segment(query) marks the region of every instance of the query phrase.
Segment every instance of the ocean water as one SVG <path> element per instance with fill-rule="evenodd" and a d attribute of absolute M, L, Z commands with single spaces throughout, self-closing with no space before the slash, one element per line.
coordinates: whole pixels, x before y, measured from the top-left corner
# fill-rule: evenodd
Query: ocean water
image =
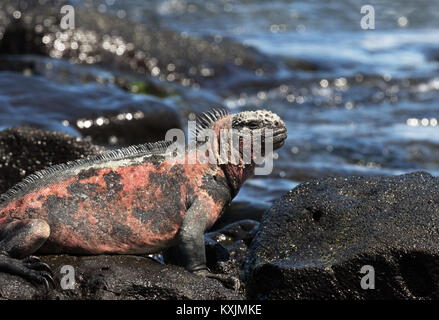
<path fill-rule="evenodd" d="M 267 208 L 273 200 L 304 180 L 330 175 L 393 175 L 421 169 L 439 176 L 439 1 L 390 1 L 369 1 L 375 12 L 375 30 L 362 30 L 360 23 L 362 18 L 361 7 L 364 3 L 356 0 L 326 1 L 322 0 L 300 1 L 274 0 L 219 0 L 215 1 L 195 0 L 133 0 L 129 1 L 107 0 L 103 1 L 71 1 L 75 6 L 88 8 L 97 12 L 115 14 L 140 23 L 173 30 L 193 38 L 213 37 L 220 44 L 224 38 L 249 46 L 265 54 L 267 59 L 275 62 L 282 61 L 285 66 L 269 77 L 254 74 L 254 79 L 227 79 L 221 81 L 233 81 L 233 86 L 224 90 L 212 88 L 198 89 L 191 97 L 195 102 L 208 96 L 235 112 L 263 107 L 278 113 L 286 122 L 289 135 L 285 146 L 277 152 L 273 173 L 269 176 L 258 176 L 251 179 L 237 196 L 236 203 L 253 204 L 258 211 Z M 25 95 L 31 94 L 32 90 L 13 92 L 0 87 L 0 99 L 4 113 L 0 120 L 1 128 L 9 126 L 6 117 L 15 113 L 13 124 L 24 124 L 23 110 L 31 114 L 35 110 L 31 104 L 16 102 Z M 95 92 L 94 84 L 77 83 L 71 79 L 68 84 L 47 77 L 43 80 L 56 87 L 55 93 L 62 96 L 62 91 Z M 47 109 L 48 116 L 34 119 L 42 127 L 61 129 L 76 134 L 71 128 L 60 126 L 60 120 L 70 115 Z M 103 99 L 90 93 L 81 97 L 81 107 L 93 109 Z M 99 87 L 100 92 L 107 90 L 110 97 L 118 93 L 114 87 Z M 0 71 L 0 83 L 12 78 Z M 97 69 L 89 72 L 103 73 L 112 71 Z M 178 108 L 182 108 L 178 100 L 170 100 Z M 40 117 L 45 108 L 38 108 Z"/>

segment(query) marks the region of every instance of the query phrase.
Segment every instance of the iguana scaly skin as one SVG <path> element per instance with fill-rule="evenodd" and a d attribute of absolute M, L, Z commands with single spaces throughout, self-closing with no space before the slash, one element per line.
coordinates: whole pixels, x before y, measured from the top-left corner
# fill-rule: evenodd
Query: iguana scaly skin
<path fill-rule="evenodd" d="M 179 262 L 189 270 L 203 273 L 206 268 L 206 262 L 203 236 L 205 231 L 212 226 L 237 193 L 246 178 L 253 173 L 255 164 L 231 163 L 220 164 L 201 163 L 192 150 L 183 154 L 187 161 L 181 164 L 170 161 L 166 156 L 171 142 L 159 142 L 109 151 L 97 156 L 54 166 L 27 177 L 0 197 L 0 270 L 19 275 L 35 283 L 41 283 L 47 286 L 47 281 L 51 281 L 50 268 L 32 254 L 131 254 L 145 254 L 159 252 L 167 248 L 179 254 Z M 256 129 L 273 129 L 273 149 L 281 147 L 287 135 L 285 125 L 277 115 L 265 110 L 228 114 L 225 110 L 215 110 L 200 117 L 197 131 L 212 129 L 219 134 L 219 129 L 232 128 L 237 132 L 252 132 Z"/>

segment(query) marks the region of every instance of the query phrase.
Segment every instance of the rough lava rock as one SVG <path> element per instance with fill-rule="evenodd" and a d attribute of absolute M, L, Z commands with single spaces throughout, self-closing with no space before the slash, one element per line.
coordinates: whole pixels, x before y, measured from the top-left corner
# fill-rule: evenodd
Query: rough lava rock
<path fill-rule="evenodd" d="M 238 279 L 247 254 L 248 248 L 259 226 L 259 222 L 249 219 L 239 221 L 235 222 L 221 228 L 205 234 L 205 243 L 206 249 L 207 267 L 212 271 L 216 273 L 220 273 L 234 276 Z"/>
<path fill-rule="evenodd" d="M 85 140 L 60 132 L 55 132 L 25 127 L 16 127 L 0 131 L 0 194 L 19 182 L 26 176 L 44 168 L 69 161 L 96 154 L 105 150 L 103 147 L 96 146 Z"/>
<path fill-rule="evenodd" d="M 137 103 L 133 103 L 126 107 L 122 107 L 115 111 L 105 111 L 83 118 L 76 120 L 74 126 L 83 136 L 89 138 L 96 144 L 120 146 L 127 146 L 149 142 L 154 142 L 164 140 L 168 130 L 175 129 L 182 129 L 179 113 L 173 107 L 162 102 L 158 98 L 152 97 L 142 96 L 142 100 Z M 80 122 L 84 123 L 88 122 L 92 124 L 87 128 L 78 126 Z M 100 120 L 104 119 L 108 122 L 96 124 Z"/>
<path fill-rule="evenodd" d="M 252 298 L 273 299 L 439 299 L 439 179 L 423 171 L 411 174 L 389 177 L 337 177 L 313 180 L 300 185 L 278 200 L 264 216 L 259 230 L 251 245 L 244 270 L 248 296 Z M 361 281 L 364 276 L 372 276 L 369 272 L 363 274 L 359 271 L 367 264 L 375 269 L 375 289 L 362 290 Z"/>
<path fill-rule="evenodd" d="M 54 272 L 55 287 L 47 292 L 43 287 L 37 287 L 16 276 L 0 273 L 0 299 L 47 299 L 76 300 L 80 299 L 107 300 L 127 300 L 140 299 L 157 300 L 180 299 L 202 300 L 214 299 L 221 300 L 242 299 L 241 295 L 234 291 L 227 289 L 217 280 L 195 275 L 177 266 L 160 264 L 146 257 L 138 256 L 79 256 L 57 255 L 41 257 L 43 261 L 49 264 Z M 74 267 L 75 282 L 75 288 L 63 290 L 61 286 L 61 279 L 67 273 L 61 273 L 61 269 L 65 264 Z"/>

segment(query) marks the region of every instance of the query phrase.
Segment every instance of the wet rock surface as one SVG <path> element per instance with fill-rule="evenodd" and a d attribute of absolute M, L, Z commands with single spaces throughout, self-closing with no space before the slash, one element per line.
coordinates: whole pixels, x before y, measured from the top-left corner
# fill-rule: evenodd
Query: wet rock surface
<path fill-rule="evenodd" d="M 300 185 L 278 200 L 264 216 L 260 228 L 249 250 L 245 268 L 247 291 L 249 298 L 271 299 L 439 299 L 439 179 L 423 172 L 411 174 L 391 177 L 376 177 L 372 178 L 358 177 L 317 179 Z M 375 289 L 362 290 L 361 279 L 370 272 L 360 273 L 361 267 L 371 265 L 375 271 Z"/>
<path fill-rule="evenodd" d="M 47 129 L 66 132 L 91 138 L 94 143 L 106 145 L 122 146 L 164 140 L 167 130 L 181 127 L 180 115 L 176 109 L 161 99 L 150 95 L 133 95 L 117 87 L 103 86 L 93 83 L 76 86 L 72 85 L 56 86 L 42 77 L 8 72 L 0 72 L 0 95 L 7 97 L 3 101 L 5 109 L 0 116 L 0 122 L 7 120 L 8 126 L 19 126 L 32 124 Z M 32 118 L 29 117 L 29 106 L 32 106 Z"/>
<path fill-rule="evenodd" d="M 232 223 L 221 228 L 210 232 L 205 235 L 207 265 L 210 270 L 216 273 L 231 275 L 237 278 L 240 278 L 241 272 L 249 246 L 259 226 L 259 222 L 249 219 L 242 220 Z"/>
<path fill-rule="evenodd" d="M 5 17 L 0 25 L 5 31 L 0 43 L 0 54 L 41 54 L 59 58 L 66 58 L 78 63 L 97 63 L 108 67 L 161 77 L 187 86 L 196 83 L 206 86 L 215 86 L 219 84 L 216 80 L 233 75 L 241 77 L 252 77 L 256 71 L 264 73 L 271 73 L 278 69 L 275 63 L 269 61 L 265 55 L 249 47 L 224 39 L 218 44 L 213 37 L 202 39 L 195 39 L 181 33 L 157 27 L 155 23 L 149 25 L 137 23 L 114 15 L 97 13 L 83 8 L 76 8 L 76 28 L 70 32 L 65 32 L 59 26 L 61 16 L 59 12 L 61 7 L 70 2 L 62 0 L 46 1 L 48 2 L 30 4 L 24 1 L 10 1 L 0 4 L 0 12 L 4 12 Z M 12 13 L 19 9 L 27 19 L 24 24 L 22 19 L 15 19 Z M 78 44 L 72 46 L 72 42 Z"/>
<path fill-rule="evenodd" d="M 77 119 L 74 124 L 75 128 L 85 137 L 89 137 L 94 143 L 106 145 L 121 146 L 127 146 L 131 145 L 164 140 L 167 131 L 172 129 L 181 128 L 180 116 L 174 109 L 158 101 L 151 100 L 145 105 L 144 101 L 130 105 L 129 107 L 122 108 L 117 111 L 105 111 L 92 117 Z"/>
<path fill-rule="evenodd" d="M 87 141 L 64 133 L 43 130 L 26 127 L 17 127 L 4 130 L 0 132 L 0 193 L 2 193 L 20 181 L 26 176 L 35 172 L 53 165 L 58 164 L 88 156 L 93 155 L 105 150 L 105 148 L 94 145 Z"/>
<path fill-rule="evenodd" d="M 21 278 L 0 272 L 0 299 L 60 299 L 65 300 L 76 299 L 123 300 L 145 299 L 152 300 L 185 299 L 243 299 L 239 293 L 225 288 L 221 283 L 216 280 L 195 275 L 177 266 L 160 264 L 146 257 L 134 256 L 85 256 L 81 257 L 62 255 L 56 256 L 46 256 L 41 259 L 51 266 L 54 273 L 55 287 L 48 292 L 42 287 L 35 287 Z M 63 290 L 61 286 L 61 279 L 67 273 L 61 273 L 61 269 L 65 264 L 74 267 L 76 285 L 74 289 Z"/>

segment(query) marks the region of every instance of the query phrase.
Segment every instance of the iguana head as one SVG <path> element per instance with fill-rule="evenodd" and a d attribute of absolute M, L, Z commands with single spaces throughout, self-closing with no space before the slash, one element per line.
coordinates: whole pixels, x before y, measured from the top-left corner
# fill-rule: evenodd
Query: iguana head
<path fill-rule="evenodd" d="M 273 150 L 282 147 L 287 137 L 287 132 L 285 124 L 276 114 L 266 110 L 259 110 L 255 111 L 245 111 L 232 115 L 232 129 L 241 135 L 250 134 L 261 134 L 262 142 L 262 147 L 269 130 L 272 132 L 272 136 Z"/>
<path fill-rule="evenodd" d="M 279 116 L 272 112 L 266 110 L 246 111 L 235 114 L 229 114 L 225 109 L 214 109 L 203 114 L 197 118 L 197 127 L 194 133 L 195 137 L 201 136 L 209 129 L 214 131 L 218 138 L 221 134 L 221 130 L 227 129 L 228 130 L 232 129 L 233 134 L 236 136 L 242 136 L 260 134 L 264 137 L 269 133 L 268 130 L 270 130 L 272 134 L 273 151 L 274 150 L 282 147 L 287 137 L 287 132 L 285 124 Z M 200 142 L 204 143 L 205 139 L 201 137 Z"/>
<path fill-rule="evenodd" d="M 246 111 L 235 114 L 229 114 L 223 110 L 214 110 L 204 114 L 199 118 L 197 132 L 201 136 L 206 133 L 206 129 L 210 129 L 210 133 L 214 133 L 214 139 L 216 159 L 220 159 L 220 166 L 225 173 L 227 178 L 235 193 L 237 192 L 244 182 L 253 172 L 258 159 L 260 160 L 272 150 L 280 148 L 284 143 L 287 137 L 287 132 L 285 124 L 278 115 L 266 110 Z M 226 149 L 230 152 L 234 152 L 234 156 L 230 156 L 227 152 L 221 153 Z M 225 131 L 229 135 L 224 135 Z M 200 141 L 205 141 L 203 137 Z"/>

